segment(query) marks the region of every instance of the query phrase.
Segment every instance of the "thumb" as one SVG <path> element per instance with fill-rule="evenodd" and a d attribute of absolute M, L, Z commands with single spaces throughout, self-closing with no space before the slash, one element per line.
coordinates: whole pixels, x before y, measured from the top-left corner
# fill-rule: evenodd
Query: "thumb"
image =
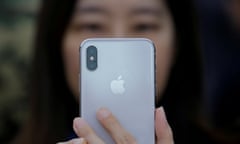
<path fill-rule="evenodd" d="M 157 144 L 173 144 L 174 142 L 173 138 L 172 131 L 167 121 L 165 113 L 163 107 L 159 107 L 161 108 L 157 108 L 155 112 L 155 128 L 157 139 Z"/>

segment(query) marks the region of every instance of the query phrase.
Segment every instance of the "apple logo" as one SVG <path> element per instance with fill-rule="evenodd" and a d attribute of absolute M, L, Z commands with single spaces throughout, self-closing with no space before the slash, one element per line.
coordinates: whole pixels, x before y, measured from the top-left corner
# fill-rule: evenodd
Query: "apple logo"
<path fill-rule="evenodd" d="M 123 94 L 125 92 L 124 83 L 125 83 L 123 79 L 122 81 L 122 76 L 121 75 L 116 79 L 118 80 L 113 80 L 110 85 L 111 89 L 111 91 L 115 94 Z"/>

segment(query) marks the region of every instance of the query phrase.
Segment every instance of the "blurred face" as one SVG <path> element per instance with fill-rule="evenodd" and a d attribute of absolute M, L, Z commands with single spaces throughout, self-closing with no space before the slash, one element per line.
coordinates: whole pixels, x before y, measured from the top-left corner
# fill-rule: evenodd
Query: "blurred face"
<path fill-rule="evenodd" d="M 156 75 L 157 83 L 157 91 L 160 95 L 164 89 L 172 63 L 174 51 L 174 31 L 172 18 L 164 0 L 83 0 L 79 0 L 69 25 L 65 33 L 62 45 L 62 50 L 65 69 L 66 77 L 70 88 L 76 97 L 77 98 L 79 96 L 78 87 L 79 59 L 79 46 L 82 41 L 87 38 L 100 37 L 143 37 L 151 39 L 154 43 L 156 47 L 156 57 L 157 71 Z"/>

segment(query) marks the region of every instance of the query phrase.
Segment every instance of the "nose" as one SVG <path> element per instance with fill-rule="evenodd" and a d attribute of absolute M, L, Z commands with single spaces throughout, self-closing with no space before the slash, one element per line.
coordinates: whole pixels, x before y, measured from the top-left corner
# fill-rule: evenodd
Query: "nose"
<path fill-rule="evenodd" d="M 112 36 L 115 37 L 126 37 L 128 35 L 127 26 L 124 20 L 120 20 L 120 19 L 116 21 L 112 26 Z"/>

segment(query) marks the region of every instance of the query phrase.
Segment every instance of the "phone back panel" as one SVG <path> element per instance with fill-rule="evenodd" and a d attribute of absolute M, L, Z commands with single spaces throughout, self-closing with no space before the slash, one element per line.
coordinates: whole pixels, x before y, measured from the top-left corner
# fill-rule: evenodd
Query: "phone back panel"
<path fill-rule="evenodd" d="M 80 49 L 80 105 L 81 115 L 90 125 L 101 138 L 108 144 L 114 144 L 113 140 L 96 119 L 96 112 L 99 108 L 104 107 L 108 108 L 117 118 L 123 127 L 134 136 L 138 144 L 155 144 L 154 118 L 155 102 L 154 104 L 155 94 L 155 49 L 151 41 L 147 39 L 135 38 L 97 38 L 95 39 L 88 39 L 82 42 Z M 94 45 L 97 49 L 97 69 L 93 71 L 87 69 L 87 48 Z"/>

